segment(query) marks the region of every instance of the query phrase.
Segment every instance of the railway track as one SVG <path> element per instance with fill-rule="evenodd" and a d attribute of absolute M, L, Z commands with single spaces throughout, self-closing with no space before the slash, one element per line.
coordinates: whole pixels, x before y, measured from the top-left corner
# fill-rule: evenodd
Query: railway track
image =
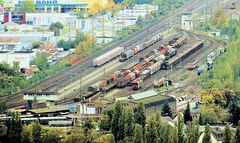
<path fill-rule="evenodd" d="M 185 65 L 189 62 L 198 59 L 198 61 L 204 62 L 204 61 L 206 58 L 207 54 L 208 54 L 216 49 L 218 45 L 219 41 L 214 41 L 216 40 L 210 39 L 205 37 L 205 41 L 206 39 L 209 43 L 209 46 L 207 47 L 214 47 L 212 48 L 207 48 L 207 50 L 203 48 L 197 51 L 188 57 L 184 60 L 182 62 L 183 65 Z M 191 73 L 185 68 L 180 69 L 180 70 L 176 68 L 179 64 L 177 64 L 175 68 L 172 69 L 172 74 L 171 72 L 169 76 L 169 71 L 164 71 L 162 70 L 157 72 L 156 74 L 162 73 L 160 77 L 158 75 L 158 79 L 159 78 L 164 77 L 170 77 L 171 79 L 180 78 L 179 76 L 180 76 L 186 73 Z M 152 82 L 157 76 L 157 75 L 154 75 L 152 76 L 144 82 L 144 86 L 145 85 L 141 91 L 146 91 L 154 88 L 153 86 L 153 82 Z M 135 92 L 134 90 L 133 92 L 131 88 L 127 88 L 129 89 L 124 89 L 123 91 L 119 91 L 119 93 L 114 96 L 117 97 L 124 97 L 140 92 L 140 91 Z M 220 45 L 226 44 L 224 42 L 220 42 Z M 203 36 L 198 35 L 199 38 L 203 38 Z M 174 91 L 174 89 L 167 92 L 170 93 L 170 91 Z M 187 85 L 183 86 L 186 87 Z M 190 34 L 192 34 L 191 32 Z"/>
<path fill-rule="evenodd" d="M 119 90 L 119 94 L 116 95 L 118 96 L 120 94 L 125 96 L 130 95 L 136 93 L 130 89 L 132 88 L 130 87 L 129 87 Z M 146 83 L 146 87 L 145 85 L 143 90 L 142 88 L 142 91 L 149 90 L 147 89 L 153 88 L 152 82 L 152 78 L 154 78 L 157 73 L 154 75 L 153 75 L 148 79 L 147 79 L 145 83 L 144 81 L 144 86 L 145 84 Z M 76 96 L 75 96 L 70 99 L 66 99 L 64 102 L 64 100 L 58 103 L 61 104 L 69 104 L 74 103 L 74 99 L 79 98 Z M 100 93 L 97 94 L 89 98 L 88 100 L 93 100 L 98 98 L 96 97 L 100 97 L 102 96 L 100 95 L 105 96 Z M 191 56 L 195 57 L 197 55 L 202 52 L 204 51 L 202 50 L 198 50 L 200 51 L 196 52 L 192 55 Z M 161 74 L 165 75 L 167 74 L 166 71 L 161 71 Z M 198 41 L 199 38 L 194 38 Z M 182 50 L 184 50 L 183 48 Z"/>
<path fill-rule="evenodd" d="M 22 96 L 22 93 L 28 91 L 32 90 L 33 91 L 40 91 L 53 90 L 59 88 L 61 88 L 75 80 L 77 80 L 77 75 L 82 74 L 86 74 L 96 69 L 92 67 L 92 60 L 93 58 L 98 56 L 105 52 L 118 46 L 128 47 L 144 39 L 143 37 L 146 37 L 146 34 L 152 33 L 150 35 L 165 29 L 168 28 L 169 19 L 173 19 L 179 15 L 182 12 L 193 7 L 199 6 L 198 8 L 202 6 L 201 0 L 192 0 L 186 4 L 181 8 L 171 13 L 169 17 L 165 17 L 161 18 L 155 22 L 147 26 L 141 31 L 134 33 L 134 35 L 131 35 L 125 38 L 124 38 L 115 44 L 109 47 L 104 49 L 100 52 L 95 54 L 90 57 L 86 58 L 87 59 L 83 62 L 79 64 L 73 66 L 67 70 L 57 73 L 53 76 L 42 81 L 38 83 L 38 86 L 34 86 L 26 89 L 22 91 L 19 93 L 14 94 L 7 97 L 8 103 L 13 104 L 7 107 L 14 107 L 15 105 L 18 106 L 16 101 L 20 100 Z M 6 97 L 2 97 L 4 98 L 0 98 L 0 100 L 4 99 L 5 98 L 6 100 Z M 20 104 L 18 105 L 22 104 L 24 103 L 18 103 Z"/>

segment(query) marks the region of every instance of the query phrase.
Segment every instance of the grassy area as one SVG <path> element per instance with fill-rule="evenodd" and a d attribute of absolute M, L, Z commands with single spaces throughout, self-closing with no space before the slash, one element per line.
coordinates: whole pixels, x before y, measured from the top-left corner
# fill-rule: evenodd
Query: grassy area
<path fill-rule="evenodd" d="M 168 87 L 164 86 L 159 88 L 158 87 L 157 92 L 160 93 L 165 92 L 170 90 L 174 88 L 174 86 L 166 86 Z"/>

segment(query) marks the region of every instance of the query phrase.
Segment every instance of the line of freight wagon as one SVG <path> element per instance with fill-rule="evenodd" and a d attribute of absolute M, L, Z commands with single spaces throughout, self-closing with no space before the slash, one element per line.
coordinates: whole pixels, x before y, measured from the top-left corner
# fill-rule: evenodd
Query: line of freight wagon
<path fill-rule="evenodd" d="M 206 68 L 207 71 L 213 68 L 214 63 L 214 59 L 215 61 L 217 57 L 218 57 L 227 51 L 228 50 L 224 47 L 221 47 L 217 49 L 213 52 L 212 52 L 207 56 L 205 64 L 204 64 L 201 66 L 197 67 L 196 72 L 198 75 L 202 75 L 200 74 L 203 73 L 203 72 Z"/>
<path fill-rule="evenodd" d="M 117 71 L 112 74 L 108 77 L 103 80 L 99 81 L 96 83 L 88 87 L 88 88 L 84 95 L 84 100 L 85 100 L 97 93 L 101 91 L 107 91 L 115 87 L 121 88 L 130 84 L 131 84 L 131 82 L 139 77 L 147 78 L 159 70 L 162 64 L 167 60 L 172 57 L 176 55 L 177 51 L 176 49 L 186 43 L 187 39 L 184 37 L 179 37 L 171 40 L 167 43 L 162 45 L 158 48 L 151 51 L 147 54 L 143 56 L 138 60 L 140 61 L 136 63 L 130 67 L 121 71 Z"/>
<path fill-rule="evenodd" d="M 168 69 L 170 67 L 175 65 L 181 61 L 182 61 L 186 58 L 191 54 L 203 47 L 204 44 L 202 40 L 199 41 L 192 46 L 190 46 L 192 47 L 188 49 L 174 58 L 163 64 L 162 67 L 164 69 Z M 156 87 L 160 87 L 164 85 L 166 85 L 164 84 L 168 81 L 164 79 L 164 77 L 159 78 L 161 79 L 154 80 L 153 84 L 155 88 Z"/>
<path fill-rule="evenodd" d="M 96 67 L 100 66 L 112 60 L 121 55 L 120 61 L 122 62 L 125 61 L 138 53 L 143 51 L 144 50 L 157 43 L 163 39 L 163 36 L 161 34 L 157 34 L 150 39 L 142 43 L 137 45 L 138 46 L 133 46 L 131 49 L 124 51 L 124 47 L 118 47 L 98 57 L 94 59 L 93 60 L 93 66 Z"/>

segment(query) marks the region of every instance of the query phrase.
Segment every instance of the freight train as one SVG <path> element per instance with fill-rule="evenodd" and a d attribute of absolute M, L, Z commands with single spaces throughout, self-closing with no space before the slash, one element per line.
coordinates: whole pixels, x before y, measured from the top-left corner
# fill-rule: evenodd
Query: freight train
<path fill-rule="evenodd" d="M 191 54 L 196 51 L 203 47 L 204 44 L 202 40 L 201 40 L 196 43 L 190 48 L 189 48 L 185 51 L 179 55 L 174 58 L 170 59 L 172 60 L 166 61 L 163 65 L 162 63 L 162 68 L 165 69 L 167 69 L 171 66 L 173 66 L 180 62 L 182 60 L 183 60 Z"/>
<path fill-rule="evenodd" d="M 179 38 L 175 38 L 167 43 L 162 45 L 146 54 L 145 56 L 140 58 L 138 62 L 134 62 L 134 63 L 126 67 L 123 67 L 122 70 L 117 71 L 112 74 L 106 78 L 90 86 L 83 96 L 84 96 L 84 100 L 86 100 L 97 93 L 101 91 L 107 91 L 115 87 L 122 88 L 129 85 L 132 85 L 133 89 L 137 89 L 136 90 L 140 88 L 143 81 L 144 80 L 158 71 L 161 67 L 164 62 L 168 59 L 175 56 L 177 53 L 177 49 L 181 46 L 186 43 L 186 38 L 184 37 L 177 37 Z M 159 35 L 154 37 L 150 40 L 144 43 L 142 46 L 145 47 L 149 46 L 155 42 L 152 41 L 156 41 L 161 39 L 161 35 Z M 122 53 L 120 59 L 124 57 L 130 58 L 127 51 L 125 51 L 126 56 L 124 56 L 124 52 Z M 141 51 L 141 48 L 136 46 L 134 50 L 132 49 L 136 53 L 138 50 Z"/>
<path fill-rule="evenodd" d="M 156 35 L 149 40 L 143 43 L 139 44 L 136 46 L 135 46 L 128 50 L 123 52 L 120 56 L 120 57 L 119 61 L 122 62 L 126 61 L 127 60 L 135 55 L 140 52 L 149 47 L 158 42 L 163 38 L 161 34 L 158 34 Z"/>

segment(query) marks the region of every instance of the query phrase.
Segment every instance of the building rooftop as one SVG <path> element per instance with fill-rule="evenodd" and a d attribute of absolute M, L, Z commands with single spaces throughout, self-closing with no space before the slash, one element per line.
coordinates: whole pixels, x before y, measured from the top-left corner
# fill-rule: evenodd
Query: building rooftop
<path fill-rule="evenodd" d="M 144 103 L 146 107 L 156 106 L 162 104 L 166 103 L 165 102 L 169 103 L 170 102 L 176 102 L 176 99 L 174 97 L 161 95 L 156 95 L 158 96 L 154 96 L 147 98 L 145 98 L 140 100 L 136 100 L 136 102 L 140 103 L 140 102 Z"/>
<path fill-rule="evenodd" d="M 0 38 L 0 42 L 20 42 L 20 38 Z"/>
<path fill-rule="evenodd" d="M 60 107 L 62 108 L 57 108 L 51 109 L 53 108 L 49 109 L 51 108 L 43 108 L 28 110 L 31 112 L 36 114 L 47 113 L 61 112 L 65 112 L 70 110 L 68 108 Z"/>
<path fill-rule="evenodd" d="M 139 100 L 146 98 L 147 98 L 158 95 L 158 93 L 154 90 L 150 90 L 148 91 L 135 94 L 132 95 L 127 98 L 130 100 L 136 100 L 134 101 Z"/>

